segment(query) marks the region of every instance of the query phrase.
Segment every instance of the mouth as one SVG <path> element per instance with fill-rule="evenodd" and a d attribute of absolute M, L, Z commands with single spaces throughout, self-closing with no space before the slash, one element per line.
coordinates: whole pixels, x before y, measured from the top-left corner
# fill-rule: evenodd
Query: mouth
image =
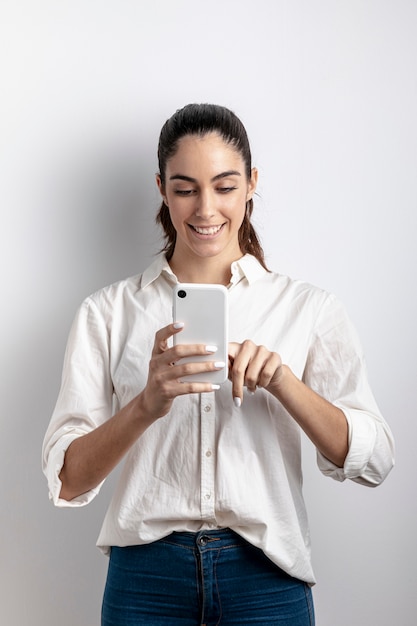
<path fill-rule="evenodd" d="M 224 225 L 225 224 L 216 225 L 218 226 L 202 227 L 198 227 L 191 224 L 189 224 L 190 228 L 198 234 L 204 236 L 211 236 L 215 235 L 220 232 L 220 231 Z"/>

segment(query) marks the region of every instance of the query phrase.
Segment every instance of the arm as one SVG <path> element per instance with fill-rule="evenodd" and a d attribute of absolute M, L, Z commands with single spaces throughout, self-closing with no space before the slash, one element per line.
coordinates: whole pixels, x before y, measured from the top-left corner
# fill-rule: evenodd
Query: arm
<path fill-rule="evenodd" d="M 255 345 L 252 341 L 247 341 L 242 344 L 230 344 L 231 372 L 231 378 L 233 386 L 233 396 L 239 405 L 243 397 L 243 386 L 247 386 L 249 391 L 255 392 L 257 387 L 263 387 L 279 400 L 307 435 L 319 451 L 335 465 L 342 467 L 348 451 L 348 425 L 343 411 L 326 400 L 312 390 L 296 377 L 288 366 L 283 365 L 278 354 L 268 351 L 265 347 Z"/>
<path fill-rule="evenodd" d="M 343 467 L 348 451 L 348 425 L 343 411 L 314 392 L 295 376 L 288 366 L 283 365 L 279 383 L 271 386 L 268 390 L 278 399 L 303 430 L 323 456 L 339 467 Z"/>
<path fill-rule="evenodd" d="M 92 431 L 75 439 L 69 446 L 65 454 L 64 464 L 59 476 L 62 483 L 60 498 L 68 501 L 94 488 L 104 480 L 124 456 L 136 440 L 152 423 L 156 419 L 145 413 L 143 408 L 142 393 L 109 420 Z"/>
<path fill-rule="evenodd" d="M 176 396 L 187 394 L 213 391 L 213 385 L 206 383 L 181 383 L 178 379 L 185 375 L 218 369 L 222 365 L 211 362 L 177 364 L 178 360 L 183 357 L 208 353 L 205 346 L 179 345 L 172 348 L 167 348 L 167 341 L 174 334 L 179 333 L 183 326 L 171 324 L 157 332 L 150 363 L 147 385 L 134 399 L 111 418 L 90 432 L 74 440 L 67 449 L 63 466 L 59 476 L 62 483 L 60 498 L 70 500 L 92 489 L 102 482 L 123 457 L 134 443 L 151 424 L 168 413 Z"/>
<path fill-rule="evenodd" d="M 312 334 L 301 382 L 289 368 L 282 364 L 279 355 L 251 342 L 232 344 L 229 375 L 232 379 L 234 396 L 241 401 L 245 384 L 250 392 L 255 390 L 256 386 L 265 388 L 279 400 L 315 444 L 318 452 L 318 464 L 322 473 L 339 481 L 349 479 L 367 486 L 376 486 L 384 480 L 394 465 L 394 440 L 389 427 L 381 415 L 369 385 L 362 347 L 356 332 L 340 302 L 333 296 L 328 296 L 319 310 Z"/>

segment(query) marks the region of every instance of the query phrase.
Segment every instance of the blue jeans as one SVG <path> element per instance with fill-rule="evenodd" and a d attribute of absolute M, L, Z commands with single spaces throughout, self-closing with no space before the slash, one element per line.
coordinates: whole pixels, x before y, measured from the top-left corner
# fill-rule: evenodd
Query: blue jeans
<path fill-rule="evenodd" d="M 307 584 L 289 576 L 269 560 L 262 551 L 247 542 L 232 531 L 227 530 L 174 533 L 154 543 L 137 546 L 112 548 L 102 610 L 102 626 L 238 626 L 314 626 L 314 613 L 311 590 Z"/>

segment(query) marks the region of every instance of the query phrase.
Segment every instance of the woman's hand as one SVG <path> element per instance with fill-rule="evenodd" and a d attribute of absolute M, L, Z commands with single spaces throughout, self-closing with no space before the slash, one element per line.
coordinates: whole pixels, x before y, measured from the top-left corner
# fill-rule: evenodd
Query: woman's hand
<path fill-rule="evenodd" d="M 90 432 L 74 440 L 67 449 L 64 464 L 60 474 L 62 485 L 60 497 L 69 500 L 97 486 L 112 470 L 135 442 L 154 421 L 167 414 L 175 397 L 186 394 L 211 391 L 218 386 L 208 383 L 180 382 L 179 378 L 186 375 L 217 370 L 226 365 L 215 361 L 179 364 L 179 358 L 215 353 L 215 347 L 200 345 L 180 345 L 168 349 L 168 339 L 183 329 L 181 324 L 171 324 L 157 332 L 150 362 L 148 380 L 145 389 L 111 418 Z"/>
<path fill-rule="evenodd" d="M 229 344 L 229 377 L 232 381 L 233 395 L 235 406 L 241 406 L 244 385 L 251 392 L 255 391 L 257 387 L 263 387 L 276 397 L 288 412 L 304 431 L 319 451 L 337 466 L 342 467 L 348 451 L 348 430 L 346 418 L 342 410 L 330 403 L 305 385 L 302 381 L 298 379 L 287 365 L 283 365 L 279 355 L 253 343 L 247 340 L 241 344 L 235 343 Z"/>
<path fill-rule="evenodd" d="M 140 395 L 144 412 L 153 420 L 168 414 L 175 397 L 187 394 L 209 392 L 219 387 L 210 383 L 192 382 L 181 382 L 181 378 L 185 376 L 218 370 L 226 366 L 226 364 L 214 360 L 199 362 L 177 363 L 181 358 L 211 354 L 215 355 L 216 347 L 198 344 L 194 345 L 185 345 L 179 344 L 173 347 L 168 347 L 168 340 L 183 329 L 183 324 L 175 323 L 162 328 L 156 333 L 152 355 L 149 365 L 149 371 L 147 385 Z"/>
<path fill-rule="evenodd" d="M 270 351 L 263 346 L 259 346 L 249 340 L 245 340 L 242 344 L 234 343 L 229 343 L 229 377 L 232 383 L 232 392 L 235 405 L 240 407 L 243 397 L 243 387 L 247 387 L 248 391 L 254 393 L 257 387 L 262 387 L 272 392 L 273 388 L 278 387 L 282 374 L 282 362 L 279 354 Z"/>

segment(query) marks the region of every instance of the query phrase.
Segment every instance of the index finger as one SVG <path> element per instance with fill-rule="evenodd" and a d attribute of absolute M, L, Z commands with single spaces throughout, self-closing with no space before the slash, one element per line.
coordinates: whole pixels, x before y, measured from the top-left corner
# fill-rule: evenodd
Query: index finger
<path fill-rule="evenodd" d="M 233 342 L 230 342 L 228 347 L 229 363 L 229 377 L 232 383 L 232 393 L 233 401 L 236 407 L 240 408 L 243 398 L 243 392 L 244 380 L 246 365 L 244 364 L 235 364 L 235 360 L 242 348 L 241 344 Z"/>

